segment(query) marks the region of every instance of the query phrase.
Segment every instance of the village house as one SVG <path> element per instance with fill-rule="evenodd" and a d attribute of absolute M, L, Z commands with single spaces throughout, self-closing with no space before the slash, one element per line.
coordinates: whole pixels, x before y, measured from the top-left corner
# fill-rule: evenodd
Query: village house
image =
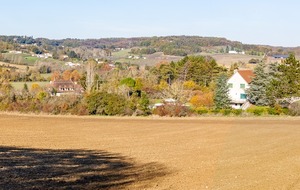
<path fill-rule="evenodd" d="M 246 91 L 249 87 L 250 81 L 251 83 L 253 76 L 254 78 L 254 72 L 253 74 L 252 70 L 235 70 L 233 75 L 231 76 L 227 82 L 227 83 L 229 87 L 229 97 L 231 100 L 231 104 L 232 108 L 237 109 L 246 109 L 249 103 L 247 99 Z"/>
<path fill-rule="evenodd" d="M 285 59 L 289 57 L 289 55 L 276 54 L 271 56 L 274 58 L 277 59 Z"/>
<path fill-rule="evenodd" d="M 283 63 L 285 59 L 289 57 L 288 55 L 276 54 L 274 55 L 266 56 L 266 62 L 269 63 Z"/>
<path fill-rule="evenodd" d="M 32 54 L 31 56 L 45 59 L 50 58 L 52 58 L 52 54 L 48 53 L 43 53 L 45 54 Z"/>
<path fill-rule="evenodd" d="M 66 62 L 65 65 L 69 67 L 77 67 L 82 65 L 80 63 Z"/>
<path fill-rule="evenodd" d="M 55 81 L 50 81 L 50 85 L 49 85 L 48 89 L 51 94 L 51 95 L 56 96 L 66 95 L 75 94 L 82 94 L 84 91 L 83 87 L 79 84 L 76 82 L 71 81 L 73 80 L 53 80 Z"/>

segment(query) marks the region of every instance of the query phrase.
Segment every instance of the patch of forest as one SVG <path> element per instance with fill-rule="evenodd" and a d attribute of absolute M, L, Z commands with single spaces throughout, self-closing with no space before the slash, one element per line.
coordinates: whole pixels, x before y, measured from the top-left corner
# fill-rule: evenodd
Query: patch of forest
<path fill-rule="evenodd" d="M 244 44 L 241 42 L 229 40 L 225 38 L 215 37 L 187 36 L 142 37 L 126 38 L 112 38 L 90 39 L 71 39 L 71 38 L 55 40 L 56 39 L 38 38 L 34 38 L 31 36 L 0 36 L 0 41 L 28 45 L 32 45 L 34 44 L 40 47 L 44 47 L 46 49 L 54 49 L 58 47 L 62 47 L 76 48 L 80 47 L 105 49 L 112 50 L 138 48 L 133 52 L 147 54 L 158 52 L 162 52 L 166 55 L 173 55 L 184 56 L 205 51 L 208 49 L 213 48 L 215 52 L 222 53 L 228 53 L 229 50 L 244 51 L 248 54 L 256 55 L 261 54 L 285 54 L 287 55 L 292 52 L 297 55 L 300 54 L 300 47 L 277 47 L 265 45 L 258 45 Z"/>

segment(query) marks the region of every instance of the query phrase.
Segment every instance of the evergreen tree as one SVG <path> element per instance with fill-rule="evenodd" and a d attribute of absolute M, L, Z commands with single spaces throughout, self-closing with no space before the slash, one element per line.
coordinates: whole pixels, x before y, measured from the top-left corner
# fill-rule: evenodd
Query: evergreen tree
<path fill-rule="evenodd" d="M 226 48 L 225 53 L 229 53 L 229 46 L 226 46 Z"/>
<path fill-rule="evenodd" d="M 272 63 L 268 65 L 268 73 L 269 83 L 267 87 L 267 91 L 266 94 L 269 101 L 269 105 L 272 106 L 274 106 L 276 102 L 276 97 L 278 96 L 277 94 L 278 90 L 279 82 L 278 78 L 276 77 L 278 74 L 278 63 Z"/>
<path fill-rule="evenodd" d="M 208 86 L 215 78 L 219 73 L 225 70 L 224 68 L 220 67 L 212 57 L 206 56 L 207 57 L 201 56 L 188 56 L 178 62 L 174 65 L 177 74 L 177 78 L 178 78 L 185 81 L 191 80 L 195 82 L 197 84 L 201 86 Z"/>
<path fill-rule="evenodd" d="M 255 76 L 252 80 L 250 84 L 250 88 L 247 91 L 247 97 L 250 103 L 261 106 L 265 106 L 270 105 L 270 102 L 267 96 L 267 89 L 270 82 L 270 80 L 268 72 L 266 72 L 266 64 L 262 62 L 255 67 L 254 72 Z"/>
<path fill-rule="evenodd" d="M 216 86 L 214 97 L 215 108 L 216 107 L 218 109 L 223 109 L 230 108 L 230 99 L 228 94 L 229 90 L 229 88 L 227 82 L 227 78 L 226 74 L 222 74 L 218 77 L 217 81 Z"/>
<path fill-rule="evenodd" d="M 78 58 L 78 56 L 75 51 L 71 50 L 73 51 L 68 52 L 68 56 L 71 58 Z"/>
<path fill-rule="evenodd" d="M 139 99 L 137 108 L 142 111 L 143 111 L 143 115 L 149 115 L 151 112 L 150 107 L 149 109 L 150 102 L 146 94 L 144 93 L 143 92 L 140 99 Z"/>
<path fill-rule="evenodd" d="M 277 95 L 279 98 L 284 97 L 300 96 L 300 61 L 295 59 L 295 55 L 291 54 L 284 62 L 285 63 L 278 66 L 279 74 L 277 75 L 278 79 L 278 83 L 277 90 L 278 91 Z"/>
<path fill-rule="evenodd" d="M 23 91 L 28 92 L 29 90 L 28 91 L 28 87 L 27 83 L 24 83 L 23 90 Z"/>

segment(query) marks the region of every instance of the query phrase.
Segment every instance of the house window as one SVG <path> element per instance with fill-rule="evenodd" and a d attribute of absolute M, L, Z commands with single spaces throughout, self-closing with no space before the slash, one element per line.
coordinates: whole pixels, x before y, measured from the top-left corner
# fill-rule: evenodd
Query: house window
<path fill-rule="evenodd" d="M 240 99 L 246 99 L 247 98 L 246 94 L 240 94 Z"/>
<path fill-rule="evenodd" d="M 233 83 L 228 83 L 228 87 L 231 88 L 233 88 Z"/>
<path fill-rule="evenodd" d="M 245 84 L 240 84 L 240 88 L 243 89 L 245 88 Z"/>

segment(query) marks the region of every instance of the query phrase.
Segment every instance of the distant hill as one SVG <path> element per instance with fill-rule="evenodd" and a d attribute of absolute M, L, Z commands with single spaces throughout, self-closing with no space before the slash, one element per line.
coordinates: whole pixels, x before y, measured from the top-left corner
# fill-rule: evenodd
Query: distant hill
<path fill-rule="evenodd" d="M 250 55 L 277 54 L 285 54 L 294 53 L 299 56 L 300 52 L 300 47 L 293 48 L 283 47 L 277 47 L 266 45 L 256 45 L 246 44 L 236 41 L 232 41 L 225 38 L 192 36 L 176 36 L 154 37 L 119 38 L 84 39 L 66 39 L 56 40 L 44 38 L 36 38 L 25 36 L 0 36 L 0 41 L 12 43 L 25 44 L 29 45 L 34 44 L 51 50 L 52 48 L 62 46 L 72 48 L 81 47 L 105 49 L 113 50 L 123 48 L 132 48 L 132 52 L 138 54 L 151 54 L 157 52 L 162 52 L 166 55 L 172 55 L 185 56 L 185 55 L 203 52 L 214 53 L 225 53 L 231 50 L 238 51 L 243 51 Z"/>

